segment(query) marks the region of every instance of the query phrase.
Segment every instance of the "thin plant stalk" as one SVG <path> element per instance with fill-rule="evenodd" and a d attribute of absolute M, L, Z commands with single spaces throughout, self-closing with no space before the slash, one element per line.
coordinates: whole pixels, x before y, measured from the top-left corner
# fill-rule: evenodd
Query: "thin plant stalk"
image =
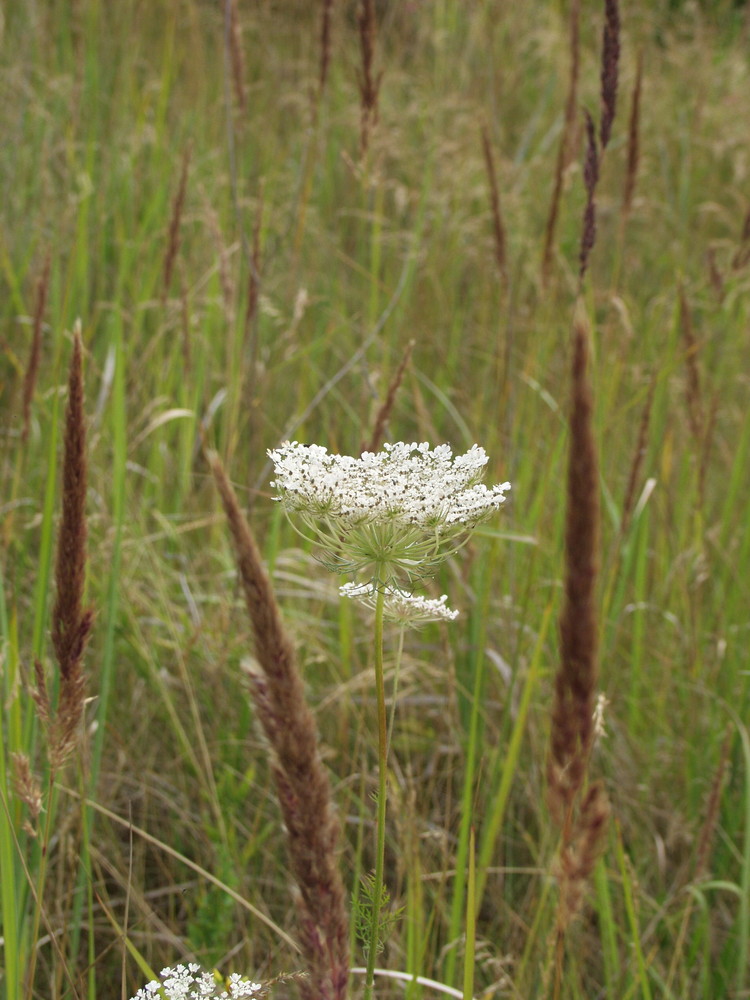
<path fill-rule="evenodd" d="M 383 656 L 383 632 L 385 587 L 379 586 L 375 614 L 375 677 L 377 708 L 378 738 L 378 782 L 376 836 L 376 854 L 366 978 L 365 987 L 365 1000 L 371 1000 L 373 992 L 375 965 L 378 948 L 381 901 L 383 886 L 387 786 L 387 768 L 388 738 L 386 714 Z"/>
<path fill-rule="evenodd" d="M 473 996 L 475 961 L 476 931 L 476 894 L 475 830 L 473 824 L 470 831 L 469 856 L 469 867 L 467 893 L 464 969 L 463 992 L 463 1000 L 472 1000 Z"/>
<path fill-rule="evenodd" d="M 40 839 L 43 847 L 40 853 L 39 864 L 34 876 L 35 884 L 34 905 L 33 909 L 31 934 L 29 939 L 32 944 L 30 948 L 29 963 L 24 982 L 24 998 L 32 1000 L 38 950 L 34 943 L 39 941 L 43 907 L 43 899 L 47 876 L 49 852 L 47 848 L 50 843 L 53 819 L 56 815 L 57 809 L 57 798 L 55 780 L 55 772 L 51 769 L 48 778 L 47 794 L 45 798 L 45 820 L 44 829 Z"/>

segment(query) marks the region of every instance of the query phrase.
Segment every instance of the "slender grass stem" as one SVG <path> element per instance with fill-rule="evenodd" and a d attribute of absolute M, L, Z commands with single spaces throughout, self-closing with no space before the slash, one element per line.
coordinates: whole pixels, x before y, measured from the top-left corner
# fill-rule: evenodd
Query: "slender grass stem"
<path fill-rule="evenodd" d="M 48 863 L 48 849 L 52 832 L 52 821 L 56 812 L 57 800 L 57 795 L 54 783 L 54 772 L 49 774 L 48 792 L 46 798 L 46 814 L 39 865 L 36 874 L 36 887 L 35 902 L 32 919 L 32 928 L 30 940 L 32 944 L 39 940 Z M 33 995 L 38 948 L 31 946 L 29 957 L 29 964 L 25 979 L 24 995 L 30 1000 Z"/>
<path fill-rule="evenodd" d="M 3 930 L 6 992 L 8 996 L 19 995 L 21 978 L 19 955 L 21 950 L 19 940 L 22 930 L 17 892 L 17 879 L 16 864 L 12 849 L 14 829 L 13 815 L 8 794 L 10 776 L 8 772 L 5 738 L 5 718 L 0 716 L 3 727 L 3 737 L 0 741 L 0 792 L 3 807 L 0 811 L 0 914 Z M 0 656 L 10 669 L 3 671 L 3 702 L 10 704 L 8 680 L 14 666 L 8 614 L 5 599 L 3 567 L 0 563 Z M 8 733 L 8 752 L 13 748 L 12 735 Z"/>

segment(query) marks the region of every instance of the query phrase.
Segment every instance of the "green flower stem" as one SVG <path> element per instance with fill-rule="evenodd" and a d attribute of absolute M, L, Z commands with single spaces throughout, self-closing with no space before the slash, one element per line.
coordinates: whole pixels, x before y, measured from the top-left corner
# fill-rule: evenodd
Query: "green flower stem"
<path fill-rule="evenodd" d="M 378 949 L 381 899 L 383 886 L 387 782 L 387 763 L 388 741 L 385 699 L 383 657 L 383 629 L 385 588 L 379 585 L 375 616 L 375 667 L 378 731 L 378 782 L 376 835 L 377 839 L 374 883 L 364 1000 L 372 1000 L 375 963 Z"/>

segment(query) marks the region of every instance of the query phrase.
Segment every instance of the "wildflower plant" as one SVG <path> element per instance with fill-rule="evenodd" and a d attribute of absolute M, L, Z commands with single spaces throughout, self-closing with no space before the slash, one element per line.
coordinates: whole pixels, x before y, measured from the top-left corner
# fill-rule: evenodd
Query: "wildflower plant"
<path fill-rule="evenodd" d="M 358 579 L 341 587 L 340 595 L 355 599 L 374 609 L 375 678 L 378 721 L 378 780 L 375 869 L 369 898 L 370 908 L 365 999 L 372 998 L 375 961 L 382 938 L 380 911 L 387 896 L 383 884 L 388 736 L 385 702 L 383 658 L 383 624 L 386 616 L 404 626 L 454 619 L 458 613 L 447 607 L 445 596 L 435 601 L 412 593 L 410 587 L 433 574 L 441 563 L 463 545 L 474 528 L 494 514 L 506 500 L 509 483 L 488 487 L 481 481 L 488 458 L 484 449 L 475 444 L 466 454 L 454 456 L 448 444 L 431 449 L 428 443 L 387 443 L 381 452 L 363 452 L 360 457 L 330 454 L 324 446 L 287 442 L 267 453 L 274 463 L 276 500 L 282 504 L 295 530 L 314 545 L 318 560 L 333 572 L 354 574 Z"/>

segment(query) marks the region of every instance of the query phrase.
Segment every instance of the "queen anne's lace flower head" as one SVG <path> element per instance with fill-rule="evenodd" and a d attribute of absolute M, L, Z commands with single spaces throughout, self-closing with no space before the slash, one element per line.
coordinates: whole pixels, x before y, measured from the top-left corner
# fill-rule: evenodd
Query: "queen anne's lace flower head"
<path fill-rule="evenodd" d="M 450 446 L 441 444 L 432 451 L 427 443 L 388 443 L 380 453 L 364 452 L 359 458 L 328 454 L 326 447 L 288 442 L 268 453 L 274 464 L 277 496 L 299 531 L 318 546 L 321 561 L 335 571 L 364 573 L 381 586 L 430 575 L 440 561 L 456 549 L 472 529 L 505 503 L 509 482 L 489 488 L 480 481 L 488 459 L 484 449 L 476 445 L 463 455 L 453 456 Z"/>
<path fill-rule="evenodd" d="M 191 963 L 187 965 L 179 965 L 174 968 L 165 968 L 160 973 L 162 982 L 151 981 L 138 991 L 132 1000 L 154 1000 L 161 995 L 165 996 L 170 1000 L 204 1000 L 204 998 L 217 998 L 221 1000 L 248 997 L 259 997 L 263 995 L 262 984 L 250 981 L 235 973 L 230 976 L 226 984 L 220 982 L 210 973 L 201 970 L 200 966 Z"/>
<path fill-rule="evenodd" d="M 456 620 L 459 612 L 446 606 L 447 594 L 438 599 L 432 599 L 410 593 L 395 587 L 385 586 L 384 591 L 384 614 L 399 624 L 418 627 L 431 622 Z M 374 609 L 377 602 L 378 590 L 372 583 L 363 584 L 347 583 L 339 588 L 340 594 L 358 601 Z"/>

